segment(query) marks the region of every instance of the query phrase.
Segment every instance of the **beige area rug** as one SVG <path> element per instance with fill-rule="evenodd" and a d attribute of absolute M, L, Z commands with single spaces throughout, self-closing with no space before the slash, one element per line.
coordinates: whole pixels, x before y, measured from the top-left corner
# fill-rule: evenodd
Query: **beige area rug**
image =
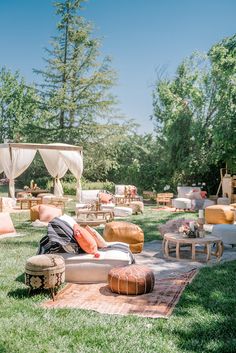
<path fill-rule="evenodd" d="M 187 284 L 191 282 L 197 273 L 196 268 L 182 275 L 174 277 L 156 280 L 156 283 L 153 292 L 146 294 L 135 296 L 120 295 L 111 292 L 107 284 L 103 284 L 68 284 L 58 293 L 55 301 L 49 300 L 40 304 L 45 308 L 75 308 L 80 309 L 93 310 L 103 314 L 134 315 L 142 317 L 159 318 L 168 318 L 171 314 L 181 295 Z"/>

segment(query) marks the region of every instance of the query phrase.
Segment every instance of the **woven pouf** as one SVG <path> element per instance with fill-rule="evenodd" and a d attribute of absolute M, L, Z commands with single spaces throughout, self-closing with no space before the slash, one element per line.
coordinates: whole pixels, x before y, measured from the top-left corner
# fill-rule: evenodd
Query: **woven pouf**
<path fill-rule="evenodd" d="M 141 252 L 143 248 L 144 238 L 144 234 L 141 228 L 135 224 L 129 222 L 121 221 L 114 221 L 106 224 L 103 233 L 104 239 L 109 242 L 116 242 L 114 241 L 123 242 L 129 244 L 130 250 L 134 253 L 139 253 Z"/>
<path fill-rule="evenodd" d="M 138 295 L 148 293 L 152 291 L 154 287 L 155 281 L 154 273 L 148 268 L 144 266 L 138 265 L 131 265 L 124 267 L 119 267 L 111 269 L 108 274 L 108 285 L 112 292 L 120 294 L 133 295 Z"/>
<path fill-rule="evenodd" d="M 58 255 L 52 254 L 47 254 L 45 255 L 40 255 L 34 256 L 28 259 L 25 266 L 25 284 L 31 288 L 29 289 L 49 289 L 51 293 L 53 300 L 54 300 L 55 289 L 59 287 L 65 280 L 65 263 L 63 257 Z"/>

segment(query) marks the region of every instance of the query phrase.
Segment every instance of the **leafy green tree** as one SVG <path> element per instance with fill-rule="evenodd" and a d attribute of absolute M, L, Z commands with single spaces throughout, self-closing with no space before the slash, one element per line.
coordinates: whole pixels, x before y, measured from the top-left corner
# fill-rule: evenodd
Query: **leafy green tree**
<path fill-rule="evenodd" d="M 219 168 L 227 165 L 235 174 L 236 166 L 235 148 L 236 140 L 236 79 L 236 35 L 221 41 L 212 47 L 206 56 L 195 54 L 189 59 L 184 60 L 179 67 L 173 80 L 161 79 L 157 81 L 153 97 L 154 117 L 156 125 L 157 138 L 165 156 L 165 160 L 169 166 L 168 178 L 172 184 L 196 182 L 198 180 L 208 179 L 212 187 L 216 192 L 216 182 L 219 177 Z M 159 169 L 161 174 L 163 166 L 160 164 Z"/>
<path fill-rule="evenodd" d="M 2 143 L 5 140 L 11 140 L 15 142 L 26 142 L 30 140 L 30 127 L 32 127 L 37 120 L 38 116 L 38 98 L 33 87 L 26 85 L 24 79 L 20 76 L 19 71 L 13 74 L 5 68 L 2 68 L 0 72 L 0 139 Z"/>
<path fill-rule="evenodd" d="M 114 85 L 115 76 L 113 71 L 110 67 L 110 59 L 107 57 L 100 62 L 98 61 L 100 41 L 92 36 L 92 26 L 82 17 L 77 15 L 78 10 L 81 10 L 83 0 L 66 0 L 64 1 L 55 3 L 57 16 L 61 17 L 57 26 L 58 35 L 53 38 L 51 49 L 47 49 L 46 68 L 43 70 L 36 70 L 34 71 L 42 76 L 43 82 L 41 86 L 43 101 L 45 101 L 45 110 L 51 114 L 45 116 L 43 127 L 51 130 L 51 135 L 55 141 L 59 137 L 65 142 L 70 142 L 80 141 L 83 133 L 83 129 L 90 125 L 93 125 L 97 120 L 111 113 L 114 102 L 114 99 L 110 93 L 110 88 Z"/>
<path fill-rule="evenodd" d="M 211 173 L 212 168 L 216 168 L 216 163 L 212 160 L 213 150 L 213 124 L 217 109 L 215 103 L 215 98 L 216 92 L 213 78 L 211 74 L 209 58 L 196 53 L 189 58 L 183 61 L 179 66 L 175 77 L 171 80 L 166 79 L 158 81 L 155 88 L 153 104 L 154 108 L 154 118 L 156 122 L 157 139 L 162 147 L 164 158 L 168 166 L 166 176 L 168 182 L 174 187 L 179 183 L 184 183 L 188 184 L 205 179 L 207 175 Z M 161 168 L 159 173 L 163 174 Z"/>
<path fill-rule="evenodd" d="M 214 99 L 215 110 L 213 142 L 214 152 L 213 157 L 216 162 L 223 161 L 227 163 L 229 167 L 236 171 L 236 156 L 235 152 L 236 138 L 236 35 L 225 39 L 213 46 L 209 52 L 209 56 L 211 63 L 211 73 L 216 93 Z"/>

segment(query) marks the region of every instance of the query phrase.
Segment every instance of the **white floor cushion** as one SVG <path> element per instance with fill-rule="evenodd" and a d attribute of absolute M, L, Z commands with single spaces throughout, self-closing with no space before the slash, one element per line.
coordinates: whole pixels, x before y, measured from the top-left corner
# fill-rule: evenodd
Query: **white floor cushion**
<path fill-rule="evenodd" d="M 232 244 L 230 245 L 236 244 L 236 225 L 234 224 L 217 224 L 213 226 L 212 231 L 212 236 L 215 236 L 223 241 L 224 244 Z"/>
<path fill-rule="evenodd" d="M 177 199 L 173 199 L 172 202 L 173 207 L 174 207 L 178 209 L 191 209 L 192 203 L 191 204 L 191 199 L 185 198 L 175 198 Z"/>
<path fill-rule="evenodd" d="M 132 215 L 132 208 L 128 207 L 114 207 L 114 216 L 117 217 L 126 217 Z"/>
<path fill-rule="evenodd" d="M 107 282 L 107 278 L 109 270 L 115 267 L 120 266 L 125 266 L 131 264 L 131 259 L 128 253 L 123 252 L 119 250 L 109 250 L 105 251 L 98 251 L 101 257 L 97 258 L 90 254 L 59 254 L 64 257 L 66 266 L 65 271 L 65 278 L 66 282 L 77 283 L 96 283 Z"/>

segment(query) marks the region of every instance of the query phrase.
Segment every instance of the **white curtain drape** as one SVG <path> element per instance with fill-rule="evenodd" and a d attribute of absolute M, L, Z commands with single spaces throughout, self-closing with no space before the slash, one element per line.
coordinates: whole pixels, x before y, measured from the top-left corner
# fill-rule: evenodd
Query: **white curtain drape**
<path fill-rule="evenodd" d="M 2 168 L 6 175 L 9 180 L 9 192 L 11 197 L 14 198 L 15 196 L 15 190 L 14 179 L 23 173 L 28 167 L 31 163 L 34 158 L 36 151 L 37 150 L 25 149 L 15 148 L 11 148 L 11 155 L 9 147 L 3 147 L 5 148 L 0 148 L 0 157 Z"/>
<path fill-rule="evenodd" d="M 0 175 L 4 170 L 1 160 L 1 150 L 0 153 Z"/>
<path fill-rule="evenodd" d="M 64 160 L 68 168 L 75 177 L 77 179 L 76 192 L 76 196 L 78 201 L 80 201 L 81 195 L 81 185 L 80 180 L 82 175 L 83 169 L 83 159 L 81 153 L 78 151 L 60 151 L 60 154 Z"/>
<path fill-rule="evenodd" d="M 56 150 L 47 150 L 39 149 L 39 152 L 49 173 L 54 179 L 54 195 L 61 197 L 62 197 L 64 193 L 63 190 L 60 180 L 65 174 L 67 172 L 68 168 L 67 164 L 65 162 L 60 154 L 60 151 Z"/>
<path fill-rule="evenodd" d="M 83 159 L 81 151 L 66 150 L 64 151 L 62 146 L 69 146 L 64 144 L 53 144 L 62 147 L 62 150 L 39 149 L 40 154 L 48 171 L 55 181 L 54 186 L 54 194 L 57 196 L 63 196 L 63 189 L 60 180 L 65 174 L 68 168 L 77 180 L 77 187 L 76 191 L 77 199 L 80 200 L 81 189 L 80 180 L 83 169 Z M 9 181 L 9 192 L 11 197 L 15 198 L 15 192 L 14 179 L 24 172 L 32 162 L 35 156 L 37 149 L 32 149 L 17 147 L 11 147 L 11 153 L 8 145 L 1 146 L 0 151 L 0 173 L 4 171 Z"/>

